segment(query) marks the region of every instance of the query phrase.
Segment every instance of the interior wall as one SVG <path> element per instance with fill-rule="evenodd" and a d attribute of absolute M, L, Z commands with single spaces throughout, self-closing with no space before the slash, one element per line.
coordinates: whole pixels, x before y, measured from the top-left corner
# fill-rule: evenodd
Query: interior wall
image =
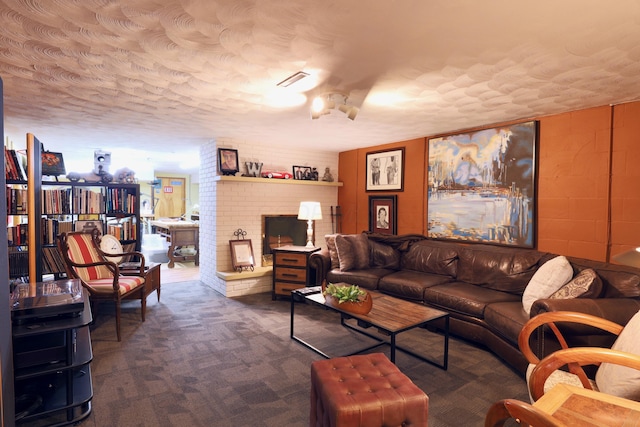
<path fill-rule="evenodd" d="M 606 106 L 536 118 L 539 122 L 537 186 L 537 248 L 542 251 L 603 261 L 609 260 L 611 256 L 640 244 L 640 193 L 636 190 L 640 174 L 640 145 L 637 141 L 640 130 L 640 102 L 612 106 Z M 426 234 L 426 180 L 428 139 L 434 136 L 423 138 L 344 152 L 340 153 L 340 173 L 344 185 L 339 192 L 339 202 L 345 215 L 343 233 L 355 233 L 368 229 L 368 199 L 370 195 L 398 194 L 398 234 L 417 233 Z M 366 152 L 397 148 L 405 146 L 404 192 L 365 192 Z"/>

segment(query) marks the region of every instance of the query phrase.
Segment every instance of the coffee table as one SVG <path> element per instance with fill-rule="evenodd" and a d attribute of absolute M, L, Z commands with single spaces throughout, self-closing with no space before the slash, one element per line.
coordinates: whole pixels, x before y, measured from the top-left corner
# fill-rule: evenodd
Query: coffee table
<path fill-rule="evenodd" d="M 366 315 L 353 314 L 325 304 L 325 300 L 320 286 L 297 289 L 291 292 L 291 304 L 290 337 L 301 344 L 326 358 L 332 357 L 294 334 L 295 305 L 297 301 L 313 305 L 320 306 L 340 314 L 341 325 L 374 339 L 377 343 L 350 354 L 357 354 L 384 345 L 390 345 L 390 361 L 395 363 L 396 350 L 400 350 L 421 360 L 446 370 L 448 366 L 449 320 L 449 313 L 419 304 L 411 302 L 373 291 L 368 291 L 373 299 L 373 309 Z M 434 361 L 396 344 L 396 338 L 398 334 L 413 329 L 422 327 L 437 320 L 441 320 L 444 324 L 444 354 L 442 363 Z M 372 326 L 376 328 L 389 340 L 370 333 L 364 329 Z M 345 322 L 352 318 L 357 320 L 357 327 Z"/>

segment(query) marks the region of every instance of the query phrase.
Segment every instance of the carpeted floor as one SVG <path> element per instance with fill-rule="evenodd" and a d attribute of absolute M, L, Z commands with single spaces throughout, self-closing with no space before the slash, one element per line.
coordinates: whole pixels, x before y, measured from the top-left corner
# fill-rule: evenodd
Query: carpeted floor
<path fill-rule="evenodd" d="M 122 343 L 116 340 L 113 307 L 103 304 L 91 330 L 94 358 L 91 366 L 94 389 L 93 412 L 82 426 L 308 426 L 310 380 L 309 375 L 310 362 L 322 358 L 289 338 L 290 304 L 287 300 L 272 301 L 270 293 L 231 299 L 222 296 L 199 281 L 178 283 L 163 284 L 161 302 L 157 303 L 155 294 L 149 295 L 146 322 L 140 322 L 139 304 L 131 302 L 124 305 Z M 429 426 L 481 426 L 488 407 L 495 401 L 506 397 L 528 400 L 524 380 L 490 353 L 453 337 L 450 342 L 449 370 L 445 371 L 401 353 L 397 356 L 397 364 L 430 398 Z M 316 307 L 296 305 L 296 333 L 331 354 L 339 355 L 367 344 L 370 340 L 340 327 L 338 315 Z M 441 356 L 442 336 L 420 329 L 398 340 L 436 358 Z"/>

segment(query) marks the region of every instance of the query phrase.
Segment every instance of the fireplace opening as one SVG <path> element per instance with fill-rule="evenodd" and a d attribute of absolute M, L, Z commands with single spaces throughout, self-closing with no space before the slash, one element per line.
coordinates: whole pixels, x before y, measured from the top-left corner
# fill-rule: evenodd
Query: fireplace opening
<path fill-rule="evenodd" d="M 263 239 L 262 246 L 262 256 L 273 254 L 271 249 L 289 245 L 306 246 L 306 237 L 307 221 L 298 220 L 296 215 L 262 215 L 262 235 Z"/>

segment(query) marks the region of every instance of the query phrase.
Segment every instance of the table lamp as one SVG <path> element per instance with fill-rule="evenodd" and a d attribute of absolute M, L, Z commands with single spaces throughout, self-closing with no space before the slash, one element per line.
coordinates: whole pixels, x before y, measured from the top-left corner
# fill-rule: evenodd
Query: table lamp
<path fill-rule="evenodd" d="M 313 221 L 322 219 L 321 207 L 320 202 L 304 201 L 300 203 L 299 211 L 297 219 L 301 220 L 308 220 L 307 235 L 307 241 L 306 248 L 314 248 L 313 237 Z"/>
<path fill-rule="evenodd" d="M 612 257 L 613 260 L 621 264 L 637 268 L 640 268 L 640 247 L 636 247 L 636 248 L 623 252 Z"/>

